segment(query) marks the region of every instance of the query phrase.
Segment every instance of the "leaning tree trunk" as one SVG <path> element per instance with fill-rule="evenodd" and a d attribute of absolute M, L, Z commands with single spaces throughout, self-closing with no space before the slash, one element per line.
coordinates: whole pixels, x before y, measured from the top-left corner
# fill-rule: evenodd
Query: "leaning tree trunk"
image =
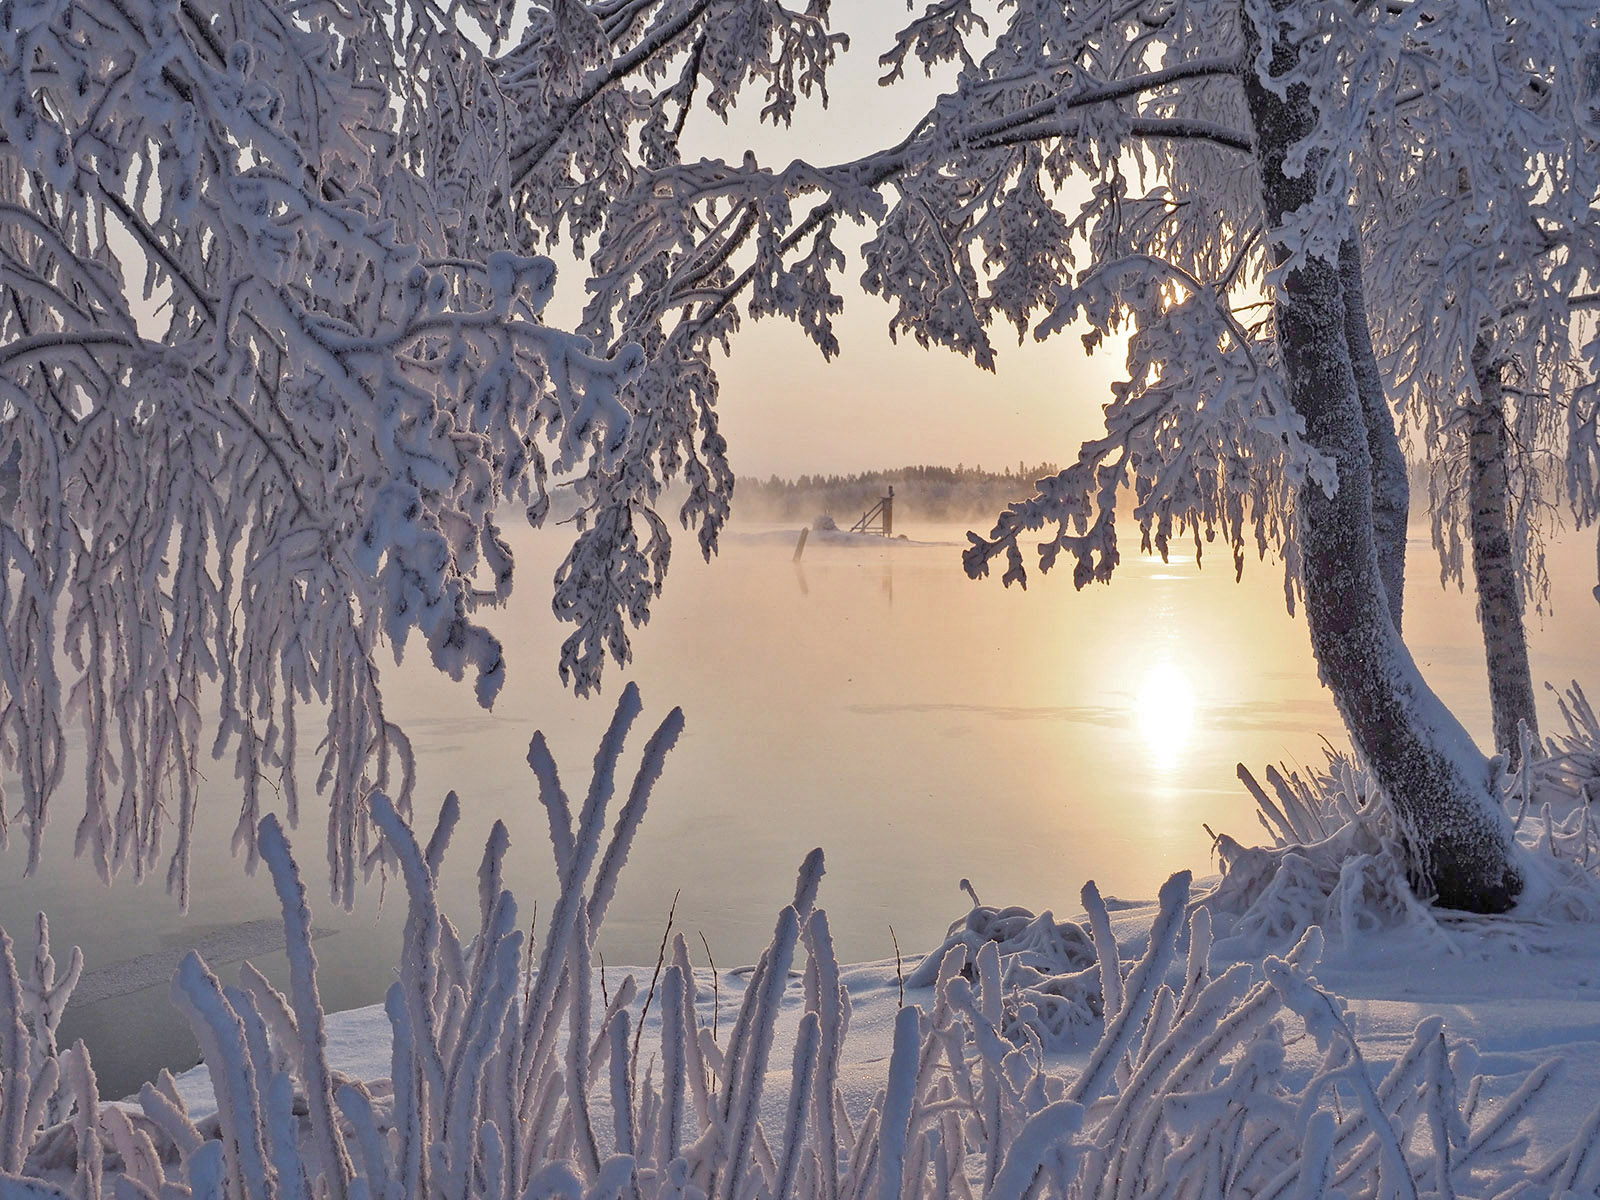
<path fill-rule="evenodd" d="M 1372 521 L 1381 578 L 1391 618 L 1397 633 L 1402 631 L 1407 529 L 1409 514 L 1409 477 L 1371 338 L 1364 301 L 1360 241 L 1353 235 L 1340 245 L 1339 276 L 1342 291 L 1344 331 L 1367 434 L 1367 442 L 1372 464 Z"/>
<path fill-rule="evenodd" d="M 1480 623 L 1487 662 L 1495 747 L 1512 770 L 1520 766 L 1520 721 L 1537 738 L 1536 706 L 1523 617 L 1523 592 L 1510 529 L 1510 496 L 1507 469 L 1510 441 L 1504 413 L 1503 362 L 1496 360 L 1486 339 L 1478 339 L 1471 356 L 1477 391 L 1469 406 L 1470 535 Z"/>
<path fill-rule="evenodd" d="M 1503 912 L 1522 889 L 1509 824 L 1490 788 L 1487 763 L 1461 725 L 1429 689 L 1394 626 L 1384 594 L 1372 524 L 1372 457 L 1346 336 L 1344 298 L 1337 265 L 1312 256 L 1281 279 L 1275 302 L 1276 328 L 1291 403 L 1304 420 L 1308 442 L 1336 464 L 1338 484 L 1332 496 L 1311 482 L 1301 488 L 1297 504 L 1304 593 L 1313 651 L 1359 752 L 1375 774 L 1393 806 L 1415 887 L 1445 907 Z M 1315 129 L 1316 113 L 1305 84 L 1292 84 L 1282 97 L 1258 79 L 1254 70 L 1264 35 L 1271 37 L 1271 71 L 1280 77 L 1299 64 L 1299 50 L 1285 21 L 1264 32 L 1245 14 L 1245 82 L 1268 229 L 1281 230 L 1285 219 L 1315 199 L 1316 165 L 1291 177 L 1283 171 L 1286 152 Z M 1273 250 L 1281 263 L 1287 254 L 1280 239 Z M 1277 11 L 1293 0 L 1272 0 Z"/>

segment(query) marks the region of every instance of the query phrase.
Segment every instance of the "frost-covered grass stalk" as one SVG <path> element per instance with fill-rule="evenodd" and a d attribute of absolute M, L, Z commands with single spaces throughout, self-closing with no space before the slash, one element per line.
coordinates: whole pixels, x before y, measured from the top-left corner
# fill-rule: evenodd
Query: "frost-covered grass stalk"
<path fill-rule="evenodd" d="M 852 1112 L 839 1078 L 852 1009 L 817 895 L 823 857 L 809 855 L 723 1041 L 701 1021 L 701 988 L 682 937 L 674 939 L 654 1010 L 642 1013 L 631 976 L 597 1010 L 591 988 L 591 949 L 653 783 L 683 724 L 675 709 L 651 738 L 608 839 L 603 832 L 624 741 L 641 707 L 630 685 L 600 746 L 588 795 L 575 815 L 541 737 L 531 751 L 562 889 L 523 1002 L 523 933 L 502 873 L 507 831 L 497 823 L 481 859 L 479 928 L 466 938 L 438 908 L 435 881 L 460 808 L 450 797 L 425 845 L 385 800 L 374 807 L 410 895 L 402 958 L 385 1006 L 393 1029 L 393 1079 L 370 1084 L 329 1069 L 304 887 L 282 831 L 267 817 L 259 841 L 283 907 L 291 965 L 288 996 L 247 965 L 239 986 L 224 985 L 196 955 L 182 963 L 172 987 L 203 1045 L 218 1105 L 216 1116 L 192 1121 L 166 1072 L 129 1106 L 101 1104 L 86 1049 L 56 1050 L 53 1026 L 78 965 L 57 981 L 45 940 L 25 984 L 3 935 L 0 950 L 0 1196 L 372 1200 L 479 1197 L 501 1200 L 858 1200 L 1188 1197 L 1494 1196 L 1518 1178 L 1541 1194 L 1594 1188 L 1600 1123 L 1589 1121 L 1572 1147 L 1536 1169 L 1524 1167 L 1522 1122 L 1555 1068 L 1541 1066 L 1502 1104 L 1483 1105 L 1471 1047 L 1448 1048 L 1439 1019 L 1423 1020 L 1409 1046 L 1381 1076 L 1370 1069 L 1338 1003 L 1312 980 L 1323 936 L 1308 930 L 1287 954 L 1211 974 L 1212 914 L 1191 902 L 1187 873 L 1164 885 L 1146 946 L 1124 966 L 1097 890 L 1083 889 L 1090 929 L 979 905 L 907 982 L 915 1001 L 898 1010 L 882 1089 Z M 1082 1035 L 1095 1043 L 1081 1072 L 1064 1071 L 1049 1051 Z M 1082 1001 L 1082 1020 L 1064 1024 L 1043 1000 L 1072 994 Z M 1318 1047 L 1310 1069 L 1285 1052 L 1296 1041 Z M 644 1057 L 629 1052 L 640 1021 L 650 1022 Z"/>
<path fill-rule="evenodd" d="M 1227 932 L 1263 949 L 1286 944 L 1316 925 L 1344 947 L 1380 928 L 1407 927 L 1450 942 L 1453 928 L 1475 935 L 1497 926 L 1435 911 L 1417 897 L 1396 840 L 1394 811 L 1373 776 L 1348 755 L 1329 750 L 1323 769 L 1297 770 L 1267 768 L 1265 787 L 1241 764 L 1239 776 L 1258 804 L 1257 818 L 1271 840 L 1269 847 L 1248 847 L 1226 834 L 1217 837 L 1217 851 L 1225 877 L 1206 903 L 1227 923 Z M 1502 759 L 1492 760 L 1494 789 L 1517 836 L 1523 869 L 1538 885 L 1517 910 L 1524 916 L 1587 919 L 1600 918 L 1600 825 L 1592 805 L 1600 789 L 1600 721 L 1576 681 L 1558 701 L 1568 729 L 1540 745 L 1524 724 L 1520 731 L 1520 768 L 1507 773 Z"/>

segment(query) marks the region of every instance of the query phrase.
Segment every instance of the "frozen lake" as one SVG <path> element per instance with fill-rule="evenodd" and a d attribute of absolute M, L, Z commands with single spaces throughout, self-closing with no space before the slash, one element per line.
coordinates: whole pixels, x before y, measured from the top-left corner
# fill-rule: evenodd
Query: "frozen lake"
<path fill-rule="evenodd" d="M 694 947 L 703 932 L 720 967 L 751 961 L 765 943 L 804 853 L 821 844 L 829 856 L 822 896 L 845 962 L 886 957 L 928 949 L 967 905 L 957 883 L 967 877 L 985 900 L 1072 912 L 1086 877 L 1110 895 L 1147 898 L 1174 869 L 1209 870 L 1209 827 L 1252 840 L 1259 829 L 1234 765 L 1315 764 L 1343 731 L 1315 674 L 1303 621 L 1285 613 L 1280 567 L 1252 562 L 1237 585 L 1225 555 L 1166 563 L 1130 554 L 1113 585 L 1074 592 L 1066 568 L 1023 591 L 965 579 L 958 560 L 965 526 L 927 526 L 903 512 L 898 526 L 919 544 L 832 545 L 813 537 L 799 566 L 791 562 L 795 529 L 736 524 L 709 567 L 680 535 L 665 594 L 626 674 L 608 666 L 603 696 L 576 701 L 555 677 L 556 648 L 568 630 L 549 617 L 548 584 L 567 531 L 520 535 L 516 601 L 495 625 L 508 647 L 512 673 L 494 713 L 476 708 L 469 684 L 452 685 L 418 659 L 387 671 L 389 713 L 410 733 L 419 761 L 417 808 L 428 828 L 439 798 L 455 787 L 465 810 L 443 874 L 448 907 L 462 924 L 476 923 L 476 866 L 488 826 L 503 818 L 514 835 L 507 875 L 527 918 L 534 899 L 546 914 L 553 896 L 545 821 L 524 756 L 533 730 L 545 730 L 571 795 L 584 792 L 596 742 L 624 678 L 637 679 L 646 704 L 624 760 L 628 778 L 646 737 L 673 704 L 685 708 L 688 727 L 657 788 L 601 941 L 608 963 L 653 962 L 670 906 Z M 230 766 L 207 768 L 191 914 L 181 919 L 158 883 L 104 887 L 70 853 L 76 801 L 70 788 L 59 795 L 42 873 L 24 881 L 19 843 L 0 856 L 0 919 L 23 958 L 32 952 L 34 911 L 49 911 L 58 961 L 77 942 L 93 975 L 62 1033 L 89 1041 L 106 1096 L 128 1093 L 160 1065 L 191 1066 L 196 1054 L 162 982 L 182 948 L 199 943 L 226 981 L 243 955 L 273 974 L 282 964 L 268 921 L 276 915 L 267 877 L 242 878 L 226 847 L 237 814 Z M 324 1002 L 336 1009 L 379 1001 L 388 983 L 405 907 L 397 883 L 367 889 L 353 914 L 327 904 L 322 819 L 311 805 L 293 839 L 312 890 Z M 1483 662 L 1470 597 L 1441 589 L 1426 540 L 1412 542 L 1407 638 L 1426 674 L 1484 744 L 1490 731 Z M 1585 533 L 1551 546 L 1555 612 L 1533 631 L 1535 678 L 1600 682 L 1593 537 Z M 1545 732 L 1556 729 L 1554 698 L 1545 694 Z"/>

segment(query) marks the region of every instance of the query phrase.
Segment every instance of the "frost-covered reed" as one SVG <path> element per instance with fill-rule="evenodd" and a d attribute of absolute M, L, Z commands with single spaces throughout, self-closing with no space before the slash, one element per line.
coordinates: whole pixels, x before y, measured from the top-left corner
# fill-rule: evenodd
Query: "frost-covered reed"
<path fill-rule="evenodd" d="M 880 1091 L 853 1109 L 841 1084 L 852 1011 L 818 895 L 823 856 L 809 855 L 722 1040 L 701 1020 L 701 990 L 682 936 L 674 939 L 648 1013 L 631 976 L 597 1007 L 591 985 L 593 945 L 655 779 L 683 724 L 675 709 L 651 737 L 608 838 L 604 830 L 624 741 L 641 708 L 630 686 L 601 744 L 589 790 L 575 814 L 541 737 L 530 748 L 562 888 L 528 981 L 516 904 L 502 877 L 507 831 L 497 824 L 481 857 L 478 930 L 465 939 L 438 906 L 435 881 L 460 809 L 451 796 L 425 844 L 381 797 L 373 814 L 400 867 L 409 899 L 401 963 L 385 1004 L 393 1035 L 392 1079 L 376 1084 L 343 1077 L 329 1067 L 305 891 L 287 841 L 271 816 L 262 821 L 259 842 L 283 908 L 291 969 L 287 996 L 247 965 L 238 985 L 224 985 L 196 955 L 184 960 L 172 985 L 204 1048 L 219 1111 L 195 1121 L 166 1072 L 130 1105 L 102 1104 L 85 1047 L 58 1050 L 54 1030 L 80 960 L 57 979 L 45 931 L 25 983 L 4 936 L 0 942 L 0 1198 L 281 1200 L 905 1200 L 1164 1197 L 1493 1196 L 1519 1184 L 1527 1195 L 1592 1194 L 1600 1179 L 1600 1122 L 1590 1120 L 1571 1149 L 1530 1169 L 1522 1123 L 1555 1069 L 1547 1063 L 1499 1105 L 1484 1104 L 1470 1046 L 1448 1047 L 1439 1019 L 1423 1020 L 1406 1050 L 1382 1073 L 1371 1069 L 1337 1002 L 1313 981 L 1323 935 L 1309 929 L 1286 954 L 1212 973 L 1212 920 L 1183 873 L 1166 883 L 1143 949 L 1125 964 L 1097 890 L 1084 888 L 1089 930 L 1015 910 L 977 910 L 910 978 Z M 1066 1070 L 1047 1047 L 1079 1037 L 1089 1048 L 1081 1070 Z M 1071 995 L 1087 1015 L 1069 1026 L 1040 997 Z M 1072 985 L 1052 985 L 1063 961 Z"/>
<path fill-rule="evenodd" d="M 1252 848 L 1223 833 L 1215 838 L 1223 879 L 1206 901 L 1225 932 L 1258 949 L 1282 948 L 1316 925 L 1339 947 L 1348 947 L 1377 930 L 1406 928 L 1459 947 L 1460 936 L 1511 935 L 1503 924 L 1437 911 L 1419 898 L 1404 855 L 1394 812 L 1372 775 L 1349 755 L 1329 749 L 1321 769 L 1267 768 L 1265 786 L 1241 763 L 1238 776 L 1257 802 L 1257 818 L 1272 844 Z M 1600 793 L 1600 722 L 1581 687 L 1574 682 L 1558 702 L 1568 729 L 1541 745 L 1521 726 L 1520 769 L 1508 773 L 1499 757 L 1490 762 L 1492 782 L 1516 836 L 1524 872 L 1533 885 L 1517 908 L 1523 918 L 1600 920 L 1600 824 L 1592 802 Z M 1527 940 L 1533 933 L 1527 922 L 1514 936 Z"/>

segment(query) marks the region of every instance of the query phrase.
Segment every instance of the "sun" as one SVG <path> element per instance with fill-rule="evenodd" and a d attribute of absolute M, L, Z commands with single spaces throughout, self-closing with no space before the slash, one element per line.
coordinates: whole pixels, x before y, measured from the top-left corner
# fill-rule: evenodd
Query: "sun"
<path fill-rule="evenodd" d="M 1175 766 L 1192 737 L 1196 717 L 1194 689 L 1186 673 L 1172 660 L 1163 660 L 1154 664 L 1146 671 L 1135 700 L 1135 722 L 1151 761 L 1164 770 Z"/>

